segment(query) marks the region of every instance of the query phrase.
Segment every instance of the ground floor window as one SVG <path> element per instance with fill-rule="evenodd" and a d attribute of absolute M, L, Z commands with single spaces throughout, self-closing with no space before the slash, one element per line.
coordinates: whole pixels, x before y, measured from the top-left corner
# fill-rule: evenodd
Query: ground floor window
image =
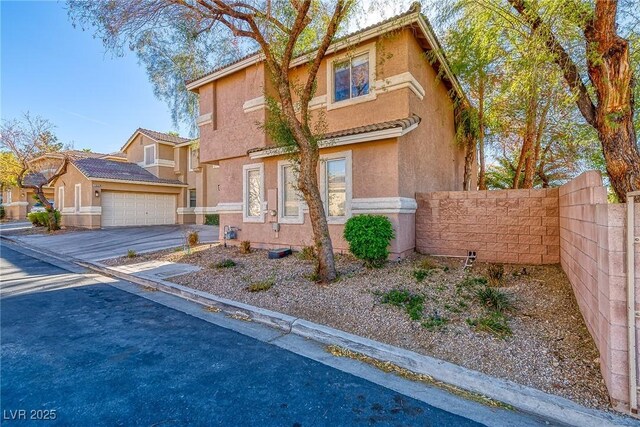
<path fill-rule="evenodd" d="M 287 161 L 280 161 L 278 164 L 278 202 L 279 200 L 278 212 L 279 222 L 288 223 L 297 223 L 302 224 L 304 221 L 301 204 L 303 199 L 298 189 L 298 173 L 293 164 Z"/>
<path fill-rule="evenodd" d="M 75 185 L 74 204 L 75 210 L 76 212 L 80 210 L 81 204 L 81 184 L 77 184 Z"/>
<path fill-rule="evenodd" d="M 64 207 L 64 186 L 62 186 L 58 188 L 58 192 L 57 209 L 61 211 Z"/>
<path fill-rule="evenodd" d="M 243 220 L 246 222 L 261 222 L 265 219 L 262 206 L 264 198 L 264 165 L 261 163 L 257 164 L 247 165 L 243 166 Z"/>
<path fill-rule="evenodd" d="M 321 156 L 321 191 L 325 207 L 327 218 L 330 222 L 343 222 L 350 216 L 351 186 L 351 152 L 336 153 Z"/>
<path fill-rule="evenodd" d="M 188 207 L 191 208 L 195 208 L 196 206 L 196 189 L 190 189 L 189 192 L 189 203 Z"/>

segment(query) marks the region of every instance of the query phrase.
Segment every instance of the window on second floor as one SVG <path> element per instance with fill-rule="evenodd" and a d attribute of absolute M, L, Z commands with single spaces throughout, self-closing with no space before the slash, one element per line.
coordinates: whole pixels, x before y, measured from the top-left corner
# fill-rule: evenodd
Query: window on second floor
<path fill-rule="evenodd" d="M 6 202 L 7 204 L 11 204 L 12 202 L 12 190 L 10 189 L 11 190 L 7 190 L 6 195 Z"/>
<path fill-rule="evenodd" d="M 368 52 L 343 61 L 333 63 L 333 101 L 337 102 L 363 96 L 369 94 L 369 80 L 370 76 L 369 67 L 369 54 Z"/>
<path fill-rule="evenodd" d="M 152 165 L 156 163 L 156 160 L 155 145 L 149 145 L 144 147 L 144 165 L 147 166 Z"/>
<path fill-rule="evenodd" d="M 195 208 L 196 206 L 196 189 L 190 189 L 189 192 L 189 203 L 188 207 L 191 208 Z"/>

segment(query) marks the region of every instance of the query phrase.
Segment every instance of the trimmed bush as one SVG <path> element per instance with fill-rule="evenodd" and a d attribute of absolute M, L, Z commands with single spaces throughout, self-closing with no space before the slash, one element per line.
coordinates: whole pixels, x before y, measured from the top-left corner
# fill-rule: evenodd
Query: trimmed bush
<path fill-rule="evenodd" d="M 380 215 L 358 215 L 351 218 L 345 223 L 344 236 L 349 244 L 349 250 L 355 257 L 364 261 L 366 266 L 371 267 L 379 267 L 383 265 L 389 254 L 388 247 L 390 242 L 394 237 L 394 233 L 392 225 L 390 221 L 386 216 Z"/>
<path fill-rule="evenodd" d="M 54 216 L 55 224 L 49 224 L 49 212 L 32 212 L 28 214 L 28 218 L 34 226 L 39 226 L 46 227 L 51 230 L 52 229 L 57 229 L 60 222 L 61 216 L 60 211 L 54 210 Z"/>
<path fill-rule="evenodd" d="M 6 212 L 4 207 L 2 206 L 0 206 L 0 220 L 3 219 L 5 219 L 6 215 Z"/>
<path fill-rule="evenodd" d="M 219 225 L 219 214 L 206 214 L 205 217 L 205 225 Z"/>

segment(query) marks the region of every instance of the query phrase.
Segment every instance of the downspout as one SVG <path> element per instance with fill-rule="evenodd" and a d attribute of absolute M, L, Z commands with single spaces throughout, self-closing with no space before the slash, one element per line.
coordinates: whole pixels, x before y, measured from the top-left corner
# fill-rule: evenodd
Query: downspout
<path fill-rule="evenodd" d="M 635 197 L 640 196 L 640 191 L 627 193 L 627 219 L 626 223 L 627 229 L 626 235 L 627 245 L 626 249 L 627 257 L 627 308 L 628 330 L 628 354 L 629 376 L 629 407 L 632 414 L 638 414 L 638 389 L 637 356 L 636 329 L 635 325 L 638 314 L 635 310 L 635 302 L 636 298 L 635 291 L 635 244 L 640 243 L 640 236 L 635 236 Z"/>

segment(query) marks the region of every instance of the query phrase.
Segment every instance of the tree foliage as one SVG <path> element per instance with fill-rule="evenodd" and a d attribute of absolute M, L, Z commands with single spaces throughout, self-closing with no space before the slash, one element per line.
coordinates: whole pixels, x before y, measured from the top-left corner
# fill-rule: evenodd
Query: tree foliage
<path fill-rule="evenodd" d="M 12 159 L 11 174 L 6 178 L 14 180 L 18 188 L 29 188 L 33 189 L 37 198 L 43 205 L 49 213 L 50 217 L 49 226 L 53 229 L 57 229 L 58 223 L 54 217 L 55 213 L 50 201 L 45 197 L 43 187 L 64 174 L 69 160 L 67 156 L 61 154 L 52 159 L 47 155 L 53 153 L 59 153 L 64 147 L 63 143 L 59 142 L 53 131 L 54 127 L 52 123 L 46 119 L 26 113 L 20 120 L 16 119 L 3 121 L 0 127 L 0 148 Z"/>
<path fill-rule="evenodd" d="M 176 121 L 189 117 L 193 118 L 197 110 L 196 99 L 184 90 L 184 80 L 199 76 L 202 72 L 223 64 L 230 58 L 235 58 L 252 49 L 258 49 L 275 92 L 264 94 L 272 97 L 278 105 L 277 110 L 272 109 L 275 125 L 266 124 L 266 130 L 281 136 L 284 125 L 288 140 L 294 142 L 299 173 L 298 186 L 308 205 L 318 259 L 318 274 L 322 281 L 332 281 L 336 276 L 332 245 L 318 185 L 317 170 L 319 158 L 317 140 L 310 118 L 308 105 L 315 88 L 317 72 L 329 46 L 341 32 L 342 24 L 356 5 L 355 0 L 315 0 L 289 1 L 281 0 L 234 2 L 219 0 L 149 0 L 137 2 L 114 0 L 106 2 L 91 2 L 68 0 L 70 15 L 75 24 L 94 28 L 96 34 L 112 52 L 121 53 L 125 45 L 135 51 L 146 67 L 155 88 L 156 94 L 169 102 Z M 289 73 L 293 59 L 306 53 L 306 74 L 299 83 L 292 80 Z"/>

